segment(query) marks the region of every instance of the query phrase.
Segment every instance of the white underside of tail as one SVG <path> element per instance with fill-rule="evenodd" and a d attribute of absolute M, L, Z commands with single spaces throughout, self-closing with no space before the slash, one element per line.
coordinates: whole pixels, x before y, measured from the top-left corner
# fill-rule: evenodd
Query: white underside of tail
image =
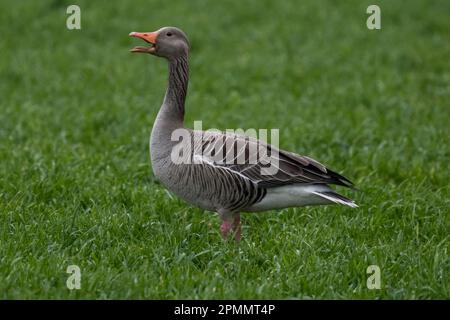
<path fill-rule="evenodd" d="M 342 199 L 335 197 L 332 195 L 325 194 L 318 192 L 313 192 L 313 194 L 315 194 L 319 196 L 337 204 L 341 204 L 349 206 L 353 208 L 355 208 L 359 206 L 353 201 L 346 201 Z"/>
<path fill-rule="evenodd" d="M 261 201 L 248 209 L 248 211 L 262 211 L 292 207 L 298 207 L 312 205 L 320 205 L 336 203 L 352 207 L 358 207 L 352 200 L 348 200 L 338 195 L 333 195 L 334 191 L 326 185 L 305 185 L 296 184 L 273 188 L 268 189 L 267 194 Z"/>

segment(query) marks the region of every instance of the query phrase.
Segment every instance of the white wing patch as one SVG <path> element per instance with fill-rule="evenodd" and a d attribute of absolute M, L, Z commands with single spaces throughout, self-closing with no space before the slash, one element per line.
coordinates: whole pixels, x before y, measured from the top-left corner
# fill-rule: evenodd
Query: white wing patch
<path fill-rule="evenodd" d="M 235 174 L 243 178 L 248 181 L 250 181 L 250 179 L 244 175 L 237 171 L 235 171 L 227 167 L 223 166 L 217 164 L 212 161 L 207 157 L 196 154 L 193 156 L 194 162 L 195 163 L 200 164 L 209 165 L 215 168 L 226 170 L 228 172 L 232 174 Z"/>

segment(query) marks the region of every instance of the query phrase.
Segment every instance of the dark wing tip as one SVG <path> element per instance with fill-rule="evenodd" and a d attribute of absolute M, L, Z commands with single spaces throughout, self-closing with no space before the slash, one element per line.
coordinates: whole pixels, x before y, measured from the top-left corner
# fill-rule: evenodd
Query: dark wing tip
<path fill-rule="evenodd" d="M 330 182 L 330 183 L 347 187 L 354 190 L 358 190 L 354 185 L 354 183 L 342 175 L 327 168 L 327 173 L 331 178 L 334 181 Z"/>

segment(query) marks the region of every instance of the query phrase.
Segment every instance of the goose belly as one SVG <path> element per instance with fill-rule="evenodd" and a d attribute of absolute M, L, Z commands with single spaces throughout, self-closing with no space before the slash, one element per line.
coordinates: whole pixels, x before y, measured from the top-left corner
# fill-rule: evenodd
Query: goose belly
<path fill-rule="evenodd" d="M 218 170 L 214 170 L 208 166 L 204 166 L 196 164 L 173 165 L 170 160 L 163 163 L 154 163 L 153 167 L 155 175 L 158 179 L 168 190 L 189 203 L 206 210 L 215 211 L 222 209 L 234 211 L 238 211 L 254 203 L 263 196 L 263 190 L 259 190 L 250 182 L 240 178 L 225 176 Z"/>

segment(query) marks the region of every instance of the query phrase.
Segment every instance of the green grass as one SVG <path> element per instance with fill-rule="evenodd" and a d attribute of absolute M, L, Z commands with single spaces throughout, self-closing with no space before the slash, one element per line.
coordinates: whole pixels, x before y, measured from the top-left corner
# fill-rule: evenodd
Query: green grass
<path fill-rule="evenodd" d="M 450 298 L 449 230 L 450 42 L 450 1 L 376 1 L 382 9 L 382 30 L 370 32 L 366 27 L 366 7 L 374 1 L 233 1 L 228 3 L 195 1 L 77 1 L 82 10 L 82 31 L 70 31 L 65 28 L 66 7 L 74 1 L 0 1 L 0 298 L 93 298 L 97 299 L 152 298 L 350 298 L 415 299 Z M 220 240 L 218 216 L 194 208 L 170 195 L 153 177 L 148 154 L 148 136 L 164 93 L 166 82 L 166 62 L 149 56 L 129 54 L 128 49 L 140 42 L 127 36 L 130 31 L 151 31 L 167 24 L 184 28 L 191 40 L 191 78 L 187 106 L 187 126 L 201 119 L 205 128 L 280 128 L 280 147 L 310 156 L 354 180 L 361 192 L 342 192 L 357 199 L 360 209 L 336 206 L 303 208 L 243 215 L 243 240 L 239 246 Z M 66 289 L 66 267 L 71 264 L 81 266 L 81 290 Z M 372 264 L 381 266 L 381 290 L 366 289 L 366 267 Z"/>

